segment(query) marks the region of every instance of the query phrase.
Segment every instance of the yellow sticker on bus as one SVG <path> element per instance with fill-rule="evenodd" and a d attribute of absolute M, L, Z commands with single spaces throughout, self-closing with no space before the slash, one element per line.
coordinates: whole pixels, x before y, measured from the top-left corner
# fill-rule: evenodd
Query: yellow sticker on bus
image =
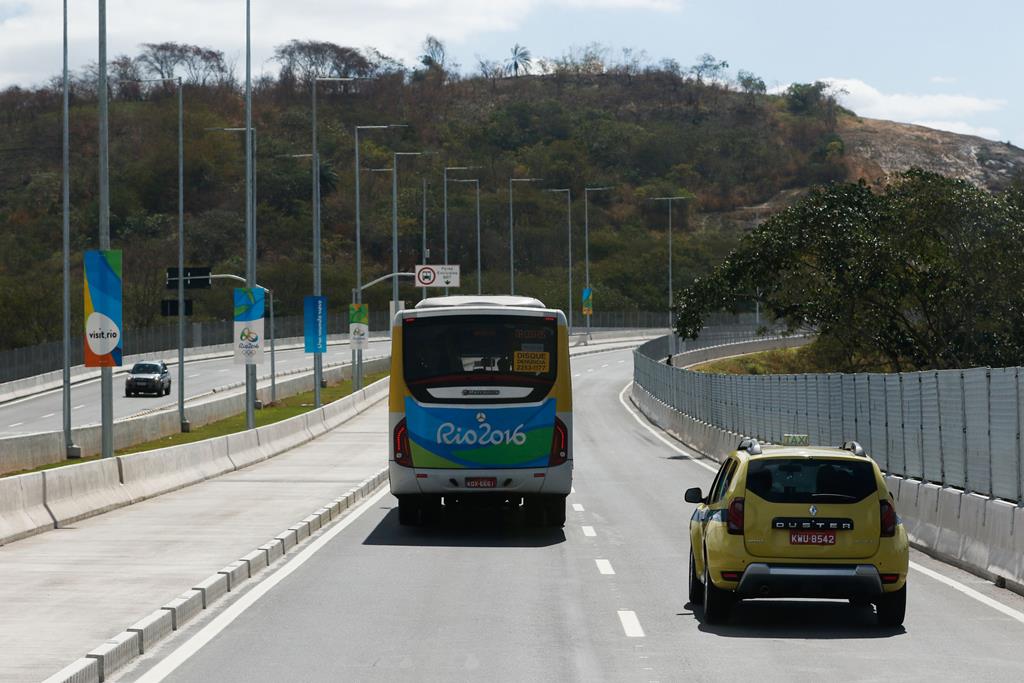
<path fill-rule="evenodd" d="M 533 372 L 544 373 L 549 372 L 550 364 L 549 353 L 545 352 L 521 351 L 515 351 L 513 359 L 513 368 L 514 372 L 521 372 L 528 373 Z"/>

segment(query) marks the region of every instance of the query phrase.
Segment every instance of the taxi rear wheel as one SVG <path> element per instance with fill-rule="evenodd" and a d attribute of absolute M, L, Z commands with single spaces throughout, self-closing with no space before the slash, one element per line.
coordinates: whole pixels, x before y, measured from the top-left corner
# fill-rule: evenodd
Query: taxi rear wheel
<path fill-rule="evenodd" d="M 885 627 L 897 627 L 902 625 L 905 617 L 906 607 L 907 588 L 905 584 L 900 590 L 892 593 L 887 593 L 880 596 L 876 603 L 876 612 L 879 625 Z"/>
<path fill-rule="evenodd" d="M 715 587 L 709 573 L 709 565 L 705 554 L 705 564 L 703 576 L 704 590 L 704 621 L 709 624 L 722 624 L 728 619 L 734 599 L 730 592 Z"/>
<path fill-rule="evenodd" d="M 703 604 L 704 598 L 704 585 L 696 571 L 694 554 L 691 548 L 689 555 L 689 576 L 688 595 L 690 603 L 694 605 L 698 605 Z"/>

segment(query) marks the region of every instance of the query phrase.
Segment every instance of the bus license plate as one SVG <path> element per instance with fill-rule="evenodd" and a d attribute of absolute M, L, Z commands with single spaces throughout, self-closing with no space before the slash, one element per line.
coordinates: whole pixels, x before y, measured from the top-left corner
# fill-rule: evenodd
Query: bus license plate
<path fill-rule="evenodd" d="M 465 486 L 468 488 L 496 488 L 497 482 L 496 477 L 465 477 Z"/>
<path fill-rule="evenodd" d="M 836 542 L 836 536 L 835 532 L 818 532 L 790 531 L 790 544 L 797 545 L 834 545 Z"/>

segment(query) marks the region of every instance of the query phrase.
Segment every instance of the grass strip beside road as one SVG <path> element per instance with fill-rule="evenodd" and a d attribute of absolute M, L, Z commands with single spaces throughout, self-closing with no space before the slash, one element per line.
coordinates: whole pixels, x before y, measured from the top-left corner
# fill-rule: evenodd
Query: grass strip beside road
<path fill-rule="evenodd" d="M 118 450 L 115 455 L 122 456 L 183 444 L 191 443 L 245 431 L 245 413 L 240 414 L 196 428 L 187 433 L 178 433 Z M 255 412 L 256 428 L 282 421 L 313 410 L 314 392 L 310 391 L 282 399 Z M 321 403 L 325 405 L 345 397 L 352 393 L 351 381 L 345 380 L 340 383 L 331 385 L 321 389 Z M 0 478 L 52 469 L 99 459 L 99 455 L 89 457 L 52 463 L 31 469 L 1 474 Z M 388 372 L 369 374 L 365 379 L 366 385 L 388 376 Z"/>

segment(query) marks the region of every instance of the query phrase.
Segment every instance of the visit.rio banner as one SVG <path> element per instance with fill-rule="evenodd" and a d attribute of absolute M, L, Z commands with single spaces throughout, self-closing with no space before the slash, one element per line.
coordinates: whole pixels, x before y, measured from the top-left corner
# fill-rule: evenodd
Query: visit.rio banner
<path fill-rule="evenodd" d="M 258 364 L 263 362 L 264 343 L 264 327 L 265 289 L 258 288 L 234 288 L 234 354 L 235 362 L 239 364 Z"/>
<path fill-rule="evenodd" d="M 411 397 L 405 397 L 406 419 L 414 467 L 428 468 L 525 468 L 542 467 L 547 466 L 552 446 L 556 407 L 556 399 L 552 398 L 539 405 L 519 407 L 428 407 L 420 405 Z"/>
<path fill-rule="evenodd" d="M 84 271 L 85 275 L 84 298 L 85 338 L 84 365 L 88 367 L 118 367 L 122 365 L 123 347 L 122 320 L 122 252 L 118 250 L 88 250 L 84 256 Z"/>

